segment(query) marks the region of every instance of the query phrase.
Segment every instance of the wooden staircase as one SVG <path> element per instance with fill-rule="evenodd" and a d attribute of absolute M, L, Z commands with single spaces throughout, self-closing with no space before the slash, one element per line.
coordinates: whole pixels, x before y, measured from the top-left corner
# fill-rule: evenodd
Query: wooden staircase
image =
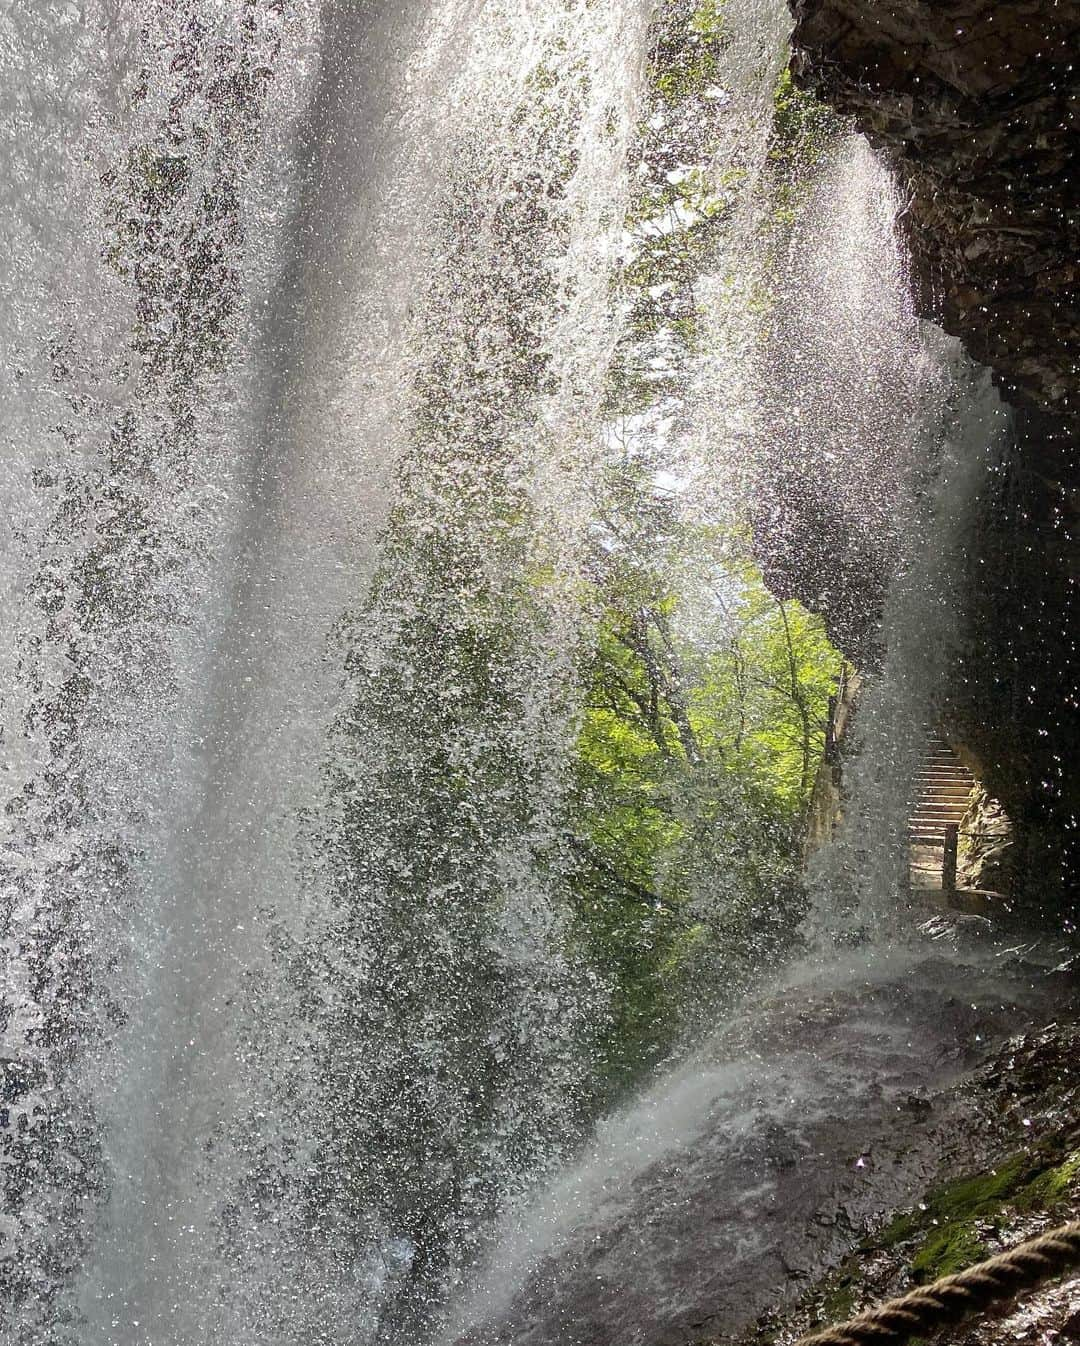
<path fill-rule="evenodd" d="M 946 825 L 961 823 L 974 782 L 973 774 L 961 763 L 947 743 L 933 731 L 928 737 L 927 747 L 915 779 L 915 798 L 909 822 L 909 841 L 912 846 L 929 846 L 944 849 Z"/>

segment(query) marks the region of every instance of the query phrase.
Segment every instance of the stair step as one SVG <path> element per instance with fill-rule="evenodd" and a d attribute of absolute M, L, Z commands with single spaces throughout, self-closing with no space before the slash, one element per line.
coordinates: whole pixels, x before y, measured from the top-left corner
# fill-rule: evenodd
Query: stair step
<path fill-rule="evenodd" d="M 959 828 L 966 814 L 972 789 L 975 783 L 973 774 L 958 758 L 946 741 L 930 726 L 926 726 L 926 749 L 917 766 L 913 782 L 913 799 L 908 826 L 909 845 L 927 847 L 943 853 L 947 828 Z"/>

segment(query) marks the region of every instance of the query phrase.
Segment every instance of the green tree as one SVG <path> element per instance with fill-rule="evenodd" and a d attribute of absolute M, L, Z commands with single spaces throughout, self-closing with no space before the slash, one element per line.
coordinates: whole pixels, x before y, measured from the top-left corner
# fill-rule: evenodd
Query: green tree
<path fill-rule="evenodd" d="M 622 462 L 594 537 L 589 604 L 594 611 L 595 637 L 583 675 L 586 691 L 577 746 L 576 784 L 568 817 L 576 866 L 572 878 L 579 936 L 590 960 L 613 976 L 613 1025 L 601 1057 L 599 1089 L 619 1091 L 679 1040 L 696 1019 L 692 1006 L 718 1008 L 720 987 L 728 995 L 785 946 L 799 913 L 798 873 L 803 823 L 822 749 L 829 700 L 839 662 L 817 617 L 768 593 L 750 556 L 744 533 L 697 525 L 680 517 L 679 501 L 657 490 L 640 463 Z"/>

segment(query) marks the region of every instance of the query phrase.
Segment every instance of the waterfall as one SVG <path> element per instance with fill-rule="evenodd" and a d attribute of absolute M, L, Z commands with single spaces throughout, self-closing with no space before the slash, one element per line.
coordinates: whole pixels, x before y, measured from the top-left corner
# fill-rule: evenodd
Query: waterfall
<path fill-rule="evenodd" d="M 848 127 L 836 127 L 802 189 L 797 211 L 774 225 L 775 191 L 767 182 L 771 144 L 761 127 L 761 61 L 736 48 L 728 75 L 740 96 L 728 150 L 740 167 L 740 199 L 705 273 L 697 279 L 710 334 L 688 380 L 688 406 L 673 457 L 694 509 L 713 519 L 747 501 L 778 573 L 798 576 L 829 607 L 840 630 L 855 632 L 869 592 L 882 591 L 881 626 L 872 639 L 857 721 L 845 754 L 845 815 L 834 839 L 811 859 L 802 950 L 775 975 L 762 977 L 700 1040 L 693 1041 L 627 1103 L 601 1120 L 578 1155 L 526 1200 L 507 1208 L 487 1257 L 446 1323 L 444 1343 L 634 1342 L 726 1336 L 790 1293 L 789 1264 L 807 1278 L 832 1239 L 845 1248 L 843 1231 L 819 1226 L 840 1191 L 845 1221 L 873 1211 L 895 1179 L 899 1201 L 911 1194 L 896 1117 L 916 1080 L 924 1090 L 944 1085 L 978 1054 L 981 1036 L 952 1023 L 953 991 L 962 983 L 973 1016 L 1043 1014 L 1053 998 L 1021 969 L 1015 978 L 992 942 L 943 969 L 929 961 L 909 894 L 907 825 L 914 777 L 928 728 L 943 711 L 965 639 L 964 551 L 1008 449 L 1009 417 L 988 373 L 913 311 L 895 220 L 902 206 L 888 169 Z M 894 1145 L 891 1180 L 873 1155 Z M 820 534 L 807 550 L 806 514 L 819 518 Z"/>
<path fill-rule="evenodd" d="M 668 5 L 689 36 L 692 115 L 654 76 L 665 34 L 650 0 L 172 0 L 12 0 L 0 13 L 6 257 L 0 315 L 3 817 L 0 1042 L 0 1321 L 18 1346 L 211 1346 L 215 1343 L 423 1343 L 478 1328 L 506 1309 L 541 1259 L 675 1144 L 640 1124 L 674 1098 L 678 1137 L 697 1136 L 717 1110 L 736 1136 L 758 1125 L 756 1066 L 719 1057 L 701 1074 L 693 1004 L 670 1035 L 680 1054 L 637 1106 L 601 1077 L 618 1004 L 613 973 L 590 955 L 567 886 L 577 855 L 566 822 L 591 654 L 605 618 L 582 597 L 619 544 L 603 508 L 629 481 L 689 530 L 750 516 L 781 554 L 795 542 L 766 502 L 813 487 L 840 502 L 832 534 L 891 574 L 887 671 L 869 708 L 854 827 L 816 879 L 815 930 L 860 929 L 888 902 L 882 792 L 906 770 L 896 726 L 930 714 L 914 641 L 947 600 L 907 543 L 917 527 L 933 528 L 947 569 L 1001 420 L 992 392 L 909 311 L 888 176 L 859 138 L 831 133 L 796 205 L 778 221 L 775 121 L 788 11 L 770 0 Z M 703 223 L 706 242 L 675 280 L 635 281 L 655 308 L 644 321 L 626 279 L 650 249 Z M 693 943 L 748 872 L 729 841 L 730 874 L 690 873 Z M 719 624 L 702 559 L 671 579 L 702 631 Z M 697 1013 L 709 1016 L 738 957 L 746 981 L 763 952 L 715 952 Z M 765 1082 L 777 1110 L 789 1086 L 812 1111 L 805 1054 Z M 649 215 L 653 181 L 687 189 Z M 674 143 L 700 150 L 701 164 L 666 161 Z M 671 905 L 646 885 L 650 920 Z M 909 955 L 883 953 L 883 980 Z"/>
<path fill-rule="evenodd" d="M 814 918 L 808 923 L 830 940 L 841 930 L 860 937 L 874 930 L 872 946 L 879 946 L 911 920 L 909 823 L 916 773 L 926 749 L 927 734 L 945 715 L 968 642 L 965 557 L 981 508 L 992 495 L 1008 450 L 1009 417 L 987 372 L 974 369 L 956 348 L 931 330 L 920 333 L 927 349 L 937 356 L 936 375 L 944 381 L 944 396 L 920 427 L 918 447 L 926 457 L 918 460 L 898 522 L 907 534 L 884 609 L 886 644 L 882 667 L 861 698 L 859 720 L 848 746 L 847 815 L 840 833 L 811 863 L 811 883 L 816 895 Z"/>
<path fill-rule="evenodd" d="M 350 792 L 383 782 L 404 748 L 371 723 L 358 746 L 348 727 L 411 604 L 434 601 L 426 591 L 369 594 L 400 463 L 415 527 L 434 535 L 464 490 L 494 493 L 496 512 L 528 511 L 512 564 L 575 566 L 591 434 L 614 330 L 606 282 L 625 198 L 625 159 L 643 58 L 646 6 L 438 3 L 426 7 L 191 3 L 9 7 L 6 230 L 16 266 L 5 305 L 8 531 L 4 545 L 6 820 L 5 1053 L 15 1097 L 6 1240 L 16 1257 L 8 1285 L 20 1338 L 106 1342 L 344 1339 L 377 1330 L 387 1259 L 420 1257 L 380 1210 L 329 1209 L 323 1245 L 306 1230 L 305 1156 L 335 1145 L 321 1031 L 333 1032 L 333 1006 L 312 1003 L 307 984 L 349 937 L 357 959 L 408 957 L 406 949 L 368 947 L 376 931 L 343 931 L 335 894 Z M 535 1034 L 537 1079 L 508 1079 L 482 1141 L 508 1175 L 554 1149 L 576 1066 L 573 970 L 551 968 L 553 911 L 531 857 L 558 784 L 545 752 L 567 732 L 564 684 L 575 641 L 564 593 L 542 592 L 532 654 L 511 637 L 498 657 L 520 720 L 503 728 L 525 834 L 493 837 L 486 870 L 509 894 L 495 927 L 478 931 L 512 1050 Z M 443 992 L 439 960 L 414 980 L 421 998 Z M 466 1081 L 443 1099 L 480 1127 Z M 444 451 L 416 427 L 435 417 L 449 428 Z M 371 1085 L 393 1088 L 392 1046 Z M 352 845 L 404 844 L 373 829 Z M 390 813 L 415 804 L 405 780 Z"/>

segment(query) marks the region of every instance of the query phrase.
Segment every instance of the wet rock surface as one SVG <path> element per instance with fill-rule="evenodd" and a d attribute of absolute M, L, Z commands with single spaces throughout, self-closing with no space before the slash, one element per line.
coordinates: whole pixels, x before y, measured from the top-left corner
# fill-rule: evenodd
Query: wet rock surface
<path fill-rule="evenodd" d="M 853 1253 L 807 1288 L 792 1311 L 767 1314 L 734 1339 L 739 1346 L 782 1346 L 807 1332 L 845 1320 L 863 1310 L 1007 1249 L 1080 1214 L 1080 1028 L 1075 1024 L 1056 1023 L 1013 1040 L 957 1091 L 957 1103 L 985 1116 L 986 1130 L 958 1175 L 943 1176 L 905 1208 L 869 1223 Z M 1013 1342 L 1026 1346 L 1072 1341 L 1080 1319 L 1080 1277 L 1069 1276 L 937 1336 L 943 1346 L 988 1346 L 992 1343 Z"/>
<path fill-rule="evenodd" d="M 1024 1030 L 1040 1032 L 1053 1020 L 1080 1007 L 1077 979 L 1012 951 L 982 952 L 970 961 L 924 955 L 891 977 L 873 973 L 844 987 L 812 982 L 782 990 L 716 1036 L 703 1054 L 637 1105 L 637 1117 L 622 1120 L 569 1178 L 501 1242 L 500 1252 L 452 1336 L 471 1343 L 676 1343 L 729 1336 L 799 1296 L 845 1256 L 872 1224 L 915 1198 L 943 1174 L 955 1174 L 995 1148 L 1009 1108 L 1009 1075 L 1001 1069 L 1001 1044 Z"/>
<path fill-rule="evenodd" d="M 977 784 L 972 791 L 965 814 L 960 824 L 958 879 L 960 886 L 976 890 L 1009 893 L 1013 888 L 1015 852 L 1012 824 L 1001 805 L 989 795 L 984 786 Z"/>
<path fill-rule="evenodd" d="M 890 153 L 910 196 L 901 222 L 910 244 L 921 306 L 948 331 L 962 338 L 973 357 L 999 371 L 1010 397 L 1071 416 L 1080 412 L 1076 376 L 1080 360 L 1080 158 L 1076 121 L 1080 74 L 1074 58 L 1080 43 L 1080 5 L 1072 0 L 1027 0 L 1002 6 L 990 0 L 793 0 L 795 73 L 839 110 L 852 116 L 873 142 Z"/>

